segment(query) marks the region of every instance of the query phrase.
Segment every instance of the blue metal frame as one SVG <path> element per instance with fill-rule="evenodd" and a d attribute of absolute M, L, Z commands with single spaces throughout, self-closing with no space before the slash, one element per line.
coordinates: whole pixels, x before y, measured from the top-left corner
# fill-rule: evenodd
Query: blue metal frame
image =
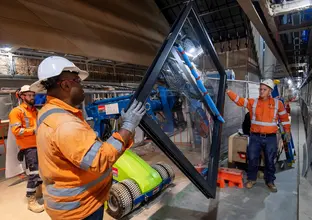
<path fill-rule="evenodd" d="M 127 95 L 123 96 L 98 100 L 86 106 L 86 110 L 88 117 L 92 117 L 94 121 L 94 129 L 97 133 L 99 137 L 106 129 L 104 121 L 111 119 L 118 119 L 120 116 L 120 112 L 128 107 L 131 99 L 133 95 Z M 154 99 L 148 98 L 145 104 L 147 113 L 153 120 L 158 122 L 162 127 L 165 132 L 174 132 L 174 118 L 172 113 L 172 109 L 177 100 L 177 96 L 166 88 L 158 85 L 157 91 L 154 91 L 153 94 L 159 93 L 159 99 Z M 119 113 L 113 114 L 106 114 L 106 105 L 110 104 L 117 104 Z M 164 123 L 159 123 L 156 117 L 155 113 L 161 111 L 164 113 L 166 120 Z"/>

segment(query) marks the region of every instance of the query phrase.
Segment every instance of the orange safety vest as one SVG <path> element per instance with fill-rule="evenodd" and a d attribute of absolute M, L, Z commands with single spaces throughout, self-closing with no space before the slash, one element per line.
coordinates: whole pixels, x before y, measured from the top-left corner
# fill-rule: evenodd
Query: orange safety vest
<path fill-rule="evenodd" d="M 250 98 L 244 98 L 240 97 L 232 91 L 229 91 L 228 94 L 229 98 L 236 103 L 236 105 L 247 108 L 249 110 L 251 121 L 251 126 L 250 131 L 253 133 L 270 134 L 277 133 L 278 129 L 277 124 L 279 121 L 283 127 L 285 132 L 290 132 L 290 123 L 288 114 L 285 109 L 283 103 L 279 100 L 271 97 L 266 100 L 259 98 L 254 99 Z"/>
<path fill-rule="evenodd" d="M 81 111 L 68 105 L 61 100 L 48 96 L 47 102 L 39 112 L 38 117 L 37 143 L 38 147 L 39 168 L 40 176 L 43 181 L 43 190 L 45 206 L 46 211 L 52 219 L 83 219 L 94 213 L 108 198 L 110 189 L 112 182 L 112 166 L 122 154 L 132 143 L 125 145 L 123 140 L 119 133 L 115 133 L 105 142 L 100 141 L 93 130 L 83 118 Z"/>
<path fill-rule="evenodd" d="M 27 104 L 23 103 L 22 104 L 18 106 L 13 109 L 12 110 L 9 115 L 9 119 L 12 132 L 16 138 L 16 143 L 18 147 L 22 150 L 24 149 L 36 147 L 36 138 L 35 134 L 36 126 L 37 109 L 34 107 L 30 108 Z"/>

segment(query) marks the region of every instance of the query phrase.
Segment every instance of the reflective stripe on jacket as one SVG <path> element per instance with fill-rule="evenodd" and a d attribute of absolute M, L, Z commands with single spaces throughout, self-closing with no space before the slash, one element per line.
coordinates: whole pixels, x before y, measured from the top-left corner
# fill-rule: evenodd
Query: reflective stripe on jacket
<path fill-rule="evenodd" d="M 277 124 L 279 119 L 283 127 L 286 132 L 290 132 L 290 127 L 291 127 L 288 114 L 285 109 L 283 104 L 280 100 L 276 99 L 270 97 L 269 99 L 265 100 L 258 98 L 254 99 L 250 98 L 244 98 L 240 97 L 232 91 L 229 91 L 228 94 L 229 98 L 236 103 L 236 105 L 247 108 L 249 110 L 251 121 L 251 127 L 250 131 L 254 133 L 258 133 L 267 134 L 276 133 L 278 129 Z"/>
<path fill-rule="evenodd" d="M 35 107 L 30 108 L 27 104 L 23 103 L 13 109 L 12 109 L 9 115 L 9 119 L 12 132 L 16 138 L 16 142 L 17 146 L 21 149 L 26 149 L 36 147 L 36 137 L 34 132 L 36 128 L 36 123 L 37 111 Z"/>
<path fill-rule="evenodd" d="M 68 105 L 60 100 L 48 96 L 46 105 L 39 111 L 38 120 L 37 140 L 38 148 L 38 155 L 40 167 L 40 175 L 43 181 L 43 190 L 45 201 L 45 207 L 47 212 L 52 219 L 83 219 L 97 210 L 108 198 L 109 192 L 112 182 L 112 175 L 111 168 L 127 147 L 124 143 L 122 138 L 117 132 L 105 142 L 98 140 L 94 131 L 83 118 L 81 111 Z"/>

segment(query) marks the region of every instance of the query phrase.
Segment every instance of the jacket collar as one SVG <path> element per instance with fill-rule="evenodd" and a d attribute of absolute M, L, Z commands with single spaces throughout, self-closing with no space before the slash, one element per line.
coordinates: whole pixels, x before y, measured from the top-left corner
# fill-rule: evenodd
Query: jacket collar
<path fill-rule="evenodd" d="M 19 105 L 22 107 L 27 110 L 36 111 L 36 108 L 35 107 L 31 107 L 25 103 L 23 102 Z"/>
<path fill-rule="evenodd" d="M 80 113 L 82 112 L 78 109 L 69 105 L 61 100 L 57 98 L 51 96 L 47 96 L 47 104 L 50 104 L 55 105 L 65 110 L 69 111 L 73 113 Z"/>

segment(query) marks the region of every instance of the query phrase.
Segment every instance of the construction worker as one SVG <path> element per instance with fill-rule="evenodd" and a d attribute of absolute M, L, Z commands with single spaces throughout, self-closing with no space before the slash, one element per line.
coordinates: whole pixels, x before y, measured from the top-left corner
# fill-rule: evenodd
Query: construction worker
<path fill-rule="evenodd" d="M 83 118 L 82 112 L 75 107 L 82 103 L 85 97 L 81 82 L 88 77 L 88 73 L 78 68 L 72 62 L 62 57 L 52 56 L 43 60 L 38 67 L 38 81 L 30 86 L 35 91 L 47 90 L 47 102 L 38 113 L 37 132 L 38 155 L 40 166 L 40 175 L 43 181 L 43 192 L 45 200 L 45 210 L 52 219 L 103 219 L 104 202 L 108 200 L 110 190 L 112 182 L 112 167 L 125 150 L 132 146 L 133 140 L 132 134 L 145 113 L 145 107 L 142 103 L 135 101 L 133 103 L 126 112 L 122 111 L 121 114 L 123 121 L 120 131 L 114 133 L 104 143 L 99 139 L 96 134 Z"/>
<path fill-rule="evenodd" d="M 245 187 L 249 189 L 253 187 L 256 182 L 260 155 L 262 149 L 265 157 L 265 165 L 264 178 L 267 185 L 271 192 L 277 192 L 277 189 L 274 183 L 276 170 L 274 160 L 277 153 L 277 139 L 276 134 L 278 130 L 277 123 L 279 119 L 285 131 L 285 138 L 288 143 L 291 137 L 290 134 L 290 123 L 288 115 L 281 101 L 278 100 L 271 97 L 271 93 L 274 88 L 274 83 L 271 79 L 267 79 L 261 82 L 259 91 L 260 93 L 259 98 L 254 99 L 252 98 L 244 98 L 240 97 L 231 90 L 226 90 L 228 97 L 239 106 L 247 108 L 249 110 L 251 121 L 250 135 L 249 144 L 247 149 L 248 165 L 247 177 L 248 181 Z"/>
<path fill-rule="evenodd" d="M 37 148 L 35 132 L 36 130 L 36 123 L 37 111 L 34 105 L 35 92 L 31 91 L 29 85 L 24 85 L 20 90 L 18 94 L 19 98 L 22 100 L 22 103 L 11 111 L 9 115 L 9 119 L 12 133 L 16 138 L 16 143 L 19 149 L 19 152 L 17 156 L 19 161 L 22 162 L 25 158 L 26 167 L 29 171 L 26 193 L 26 197 L 28 198 L 28 209 L 36 213 L 44 212 L 44 206 L 38 203 L 36 197 L 36 192 L 41 195 L 41 187 L 42 181 L 39 176 L 38 165 Z"/>

